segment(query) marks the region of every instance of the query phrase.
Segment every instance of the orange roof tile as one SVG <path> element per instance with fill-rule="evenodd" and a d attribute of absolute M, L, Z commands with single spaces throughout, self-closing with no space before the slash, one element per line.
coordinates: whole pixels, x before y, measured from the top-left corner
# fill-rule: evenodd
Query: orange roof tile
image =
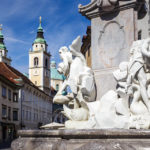
<path fill-rule="evenodd" d="M 2 62 L 0 62 L 0 75 L 4 76 L 4 77 L 10 81 L 15 84 L 19 84 L 20 82 L 15 80 L 15 79 L 19 79 L 21 78 L 24 82 L 25 83 L 26 83 L 38 90 L 47 95 L 45 92 L 40 89 L 35 85 L 31 82 L 31 80 L 27 78 L 27 77 L 17 70 L 11 66 L 8 65 Z"/>
<path fill-rule="evenodd" d="M 14 79 L 19 79 L 19 76 L 18 76 L 9 69 L 5 63 L 1 62 L 0 63 L 0 75 L 2 75 L 3 76 L 11 82 L 15 84 L 20 83 Z"/>

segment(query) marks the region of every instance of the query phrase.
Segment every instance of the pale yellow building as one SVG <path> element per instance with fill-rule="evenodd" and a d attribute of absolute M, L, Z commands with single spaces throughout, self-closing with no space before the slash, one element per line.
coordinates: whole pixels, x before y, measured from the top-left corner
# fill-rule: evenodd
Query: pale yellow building
<path fill-rule="evenodd" d="M 23 129 L 37 129 L 42 125 L 48 124 L 48 123 L 52 122 L 52 97 L 44 92 L 44 91 L 40 89 L 35 85 L 32 83 L 30 79 L 20 72 L 14 68 L 10 66 L 8 66 L 9 68 L 13 73 L 14 74 L 18 76 L 19 78 L 18 80 L 21 86 L 19 90 L 18 98 L 19 106 L 20 112 L 19 110 L 19 115 L 20 127 Z"/>

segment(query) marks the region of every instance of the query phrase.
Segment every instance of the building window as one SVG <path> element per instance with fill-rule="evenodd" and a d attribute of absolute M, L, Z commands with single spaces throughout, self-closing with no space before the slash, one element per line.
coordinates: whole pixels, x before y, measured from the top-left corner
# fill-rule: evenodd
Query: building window
<path fill-rule="evenodd" d="M 18 121 L 18 110 L 17 109 L 13 109 L 13 121 Z"/>
<path fill-rule="evenodd" d="M 60 90 L 59 89 L 59 84 L 56 84 L 56 91 Z"/>
<path fill-rule="evenodd" d="M 37 81 L 35 81 L 35 85 L 37 85 Z"/>
<path fill-rule="evenodd" d="M 9 88 L 8 93 L 8 99 L 11 100 L 11 90 Z"/>
<path fill-rule="evenodd" d="M 9 106 L 8 111 L 8 120 L 11 120 L 11 108 Z"/>
<path fill-rule="evenodd" d="M 26 100 L 25 99 L 25 95 L 23 90 L 21 93 L 22 93 L 21 98 L 22 96 L 22 101 Z"/>
<path fill-rule="evenodd" d="M 36 114 L 34 112 L 34 120 L 36 120 Z"/>
<path fill-rule="evenodd" d="M 24 110 L 22 110 L 22 119 L 24 119 Z"/>
<path fill-rule="evenodd" d="M 40 46 L 43 47 L 43 45 Z"/>
<path fill-rule="evenodd" d="M 39 61 L 37 56 L 36 58 L 35 56 L 34 61 L 34 66 L 38 66 Z"/>
<path fill-rule="evenodd" d="M 2 119 L 6 119 L 7 117 L 7 109 L 6 105 L 2 105 Z"/>
<path fill-rule="evenodd" d="M 36 114 L 36 120 L 38 120 L 38 114 Z"/>
<path fill-rule="evenodd" d="M 26 120 L 28 120 L 28 111 L 26 111 Z"/>
<path fill-rule="evenodd" d="M 2 86 L 2 96 L 6 98 L 6 87 Z"/>
<path fill-rule="evenodd" d="M 31 112 L 29 112 L 29 119 L 31 122 Z"/>
<path fill-rule="evenodd" d="M 38 47 L 38 45 L 35 46 Z"/>
<path fill-rule="evenodd" d="M 17 93 L 13 93 L 13 102 L 18 102 L 18 94 Z"/>
<path fill-rule="evenodd" d="M 49 77 L 49 71 L 45 70 L 45 76 L 48 77 Z"/>
<path fill-rule="evenodd" d="M 138 40 L 141 40 L 142 38 L 142 30 L 138 31 Z"/>
<path fill-rule="evenodd" d="M 48 59 L 46 57 L 45 62 L 45 67 L 48 68 Z"/>

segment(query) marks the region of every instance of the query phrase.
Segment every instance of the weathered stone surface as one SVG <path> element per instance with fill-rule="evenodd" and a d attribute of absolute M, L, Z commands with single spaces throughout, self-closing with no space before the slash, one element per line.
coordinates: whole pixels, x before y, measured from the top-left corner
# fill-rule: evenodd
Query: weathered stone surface
<path fill-rule="evenodd" d="M 150 149 L 150 131 L 148 130 L 137 130 L 113 129 L 109 129 L 105 130 L 101 129 L 102 130 L 24 130 L 18 132 L 19 138 L 14 141 L 13 142 L 11 146 L 12 150 L 146 150 Z"/>
<path fill-rule="evenodd" d="M 135 7 L 138 7 L 142 4 L 134 0 L 112 0 L 114 1 L 108 0 L 91 0 L 91 2 L 85 6 L 79 5 L 79 12 L 84 16 L 91 20 L 91 49 L 92 53 L 91 58 L 92 63 L 91 67 L 93 70 L 95 74 L 96 81 L 97 87 L 97 99 L 100 99 L 106 92 L 110 90 L 114 90 L 116 87 L 116 83 L 113 77 L 112 72 L 119 66 L 120 62 L 124 61 L 128 61 L 129 57 L 129 50 L 132 43 L 137 37 L 137 30 L 136 26 L 137 22 L 137 13 Z"/>
<path fill-rule="evenodd" d="M 65 124 L 55 123 L 57 122 L 53 122 L 49 124 L 47 124 L 45 125 L 40 127 L 40 129 L 58 129 L 66 127 L 63 125 Z"/>
<path fill-rule="evenodd" d="M 92 68 L 95 74 L 96 81 L 98 94 L 96 99 L 100 99 L 100 97 L 108 91 L 108 90 L 117 88 L 116 87 L 116 83 L 113 77 L 112 72 L 119 66 L 120 62 L 124 61 L 128 61 L 129 57 L 129 50 L 132 43 L 136 38 L 135 34 L 136 32 L 136 24 L 135 20 L 136 20 L 134 9 L 127 9 L 116 14 L 108 15 L 101 17 L 92 18 L 91 23 L 91 30 L 92 34 L 91 38 L 92 54 Z"/>

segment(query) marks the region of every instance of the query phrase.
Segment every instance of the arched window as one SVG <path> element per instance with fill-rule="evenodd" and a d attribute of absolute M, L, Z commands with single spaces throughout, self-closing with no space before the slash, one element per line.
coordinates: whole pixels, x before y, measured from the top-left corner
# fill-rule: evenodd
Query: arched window
<path fill-rule="evenodd" d="M 39 61 L 38 63 L 38 57 L 35 57 L 34 60 L 34 66 L 38 66 Z"/>
<path fill-rule="evenodd" d="M 48 68 L 48 59 L 46 57 L 45 62 L 45 67 Z"/>
<path fill-rule="evenodd" d="M 59 89 L 59 84 L 56 84 L 56 91 L 60 90 Z"/>

